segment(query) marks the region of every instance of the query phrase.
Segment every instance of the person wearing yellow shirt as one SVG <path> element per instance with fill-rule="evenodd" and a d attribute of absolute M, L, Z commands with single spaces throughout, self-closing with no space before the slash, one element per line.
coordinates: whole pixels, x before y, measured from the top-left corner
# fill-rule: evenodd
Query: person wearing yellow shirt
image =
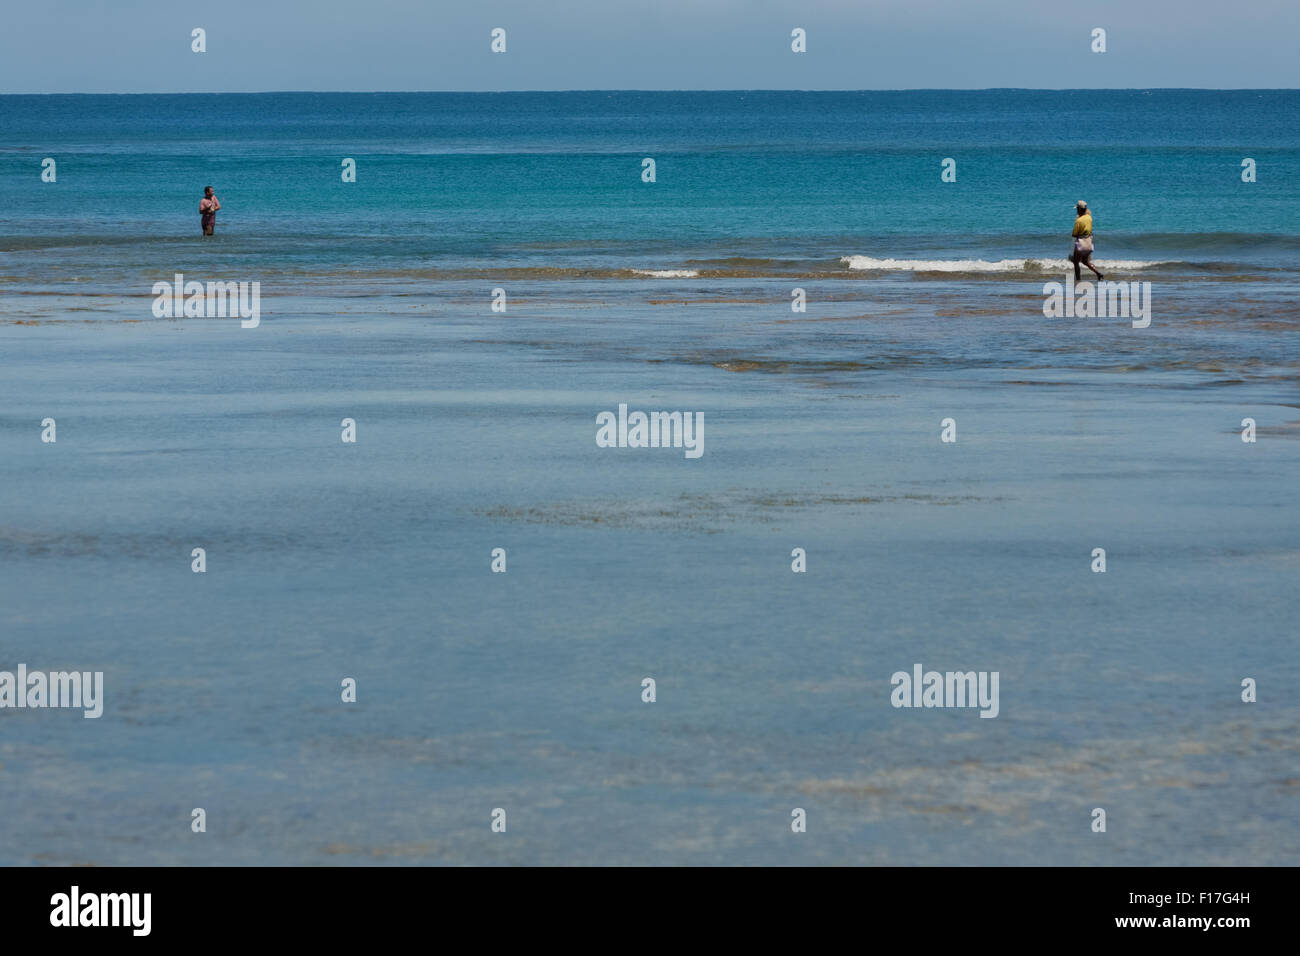
<path fill-rule="evenodd" d="M 1071 256 L 1076 284 L 1080 281 L 1080 265 L 1086 265 L 1096 276 L 1099 281 L 1105 277 L 1091 264 L 1091 256 L 1093 252 L 1093 220 L 1085 201 L 1079 200 L 1076 205 L 1076 218 L 1073 229 L 1074 246 Z"/>

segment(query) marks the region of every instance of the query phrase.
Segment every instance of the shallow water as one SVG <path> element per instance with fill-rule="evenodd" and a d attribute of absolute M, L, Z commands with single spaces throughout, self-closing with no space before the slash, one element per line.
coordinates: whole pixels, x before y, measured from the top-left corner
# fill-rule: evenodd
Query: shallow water
<path fill-rule="evenodd" d="M 250 331 L 224 320 L 5 326 L 2 404 L 6 661 L 106 671 L 107 714 L 96 722 L 65 711 L 6 711 L 0 773 L 7 862 L 502 862 L 1283 863 L 1295 858 L 1296 711 L 1284 695 L 1297 670 L 1290 644 L 1300 546 L 1291 503 L 1300 413 L 1289 369 L 1260 363 L 1209 371 L 1174 364 L 1212 343 L 1152 325 L 1147 369 L 1129 370 L 1088 341 L 1142 335 L 1121 325 L 1067 328 L 1032 319 L 889 317 L 790 324 L 777 305 L 642 306 L 621 311 L 535 305 L 501 317 L 425 297 L 418 310 L 310 315 L 332 303 L 301 303 Z M 889 674 L 920 661 L 928 667 L 1001 671 L 1001 714 L 891 708 Z M 595 447 L 594 413 L 618 406 L 705 411 L 705 454 Z M 805 364 L 738 372 L 718 366 L 722 356 L 770 356 L 783 347 Z M 810 811 L 809 839 L 793 839 L 786 821 L 794 805 Z M 507 807 L 510 839 L 492 842 L 487 814 Z M 192 806 L 208 809 L 206 840 L 185 827 Z M 1260 680 L 1260 704 L 1238 702 L 1242 676 Z M 1104 839 L 1086 829 L 1094 805 L 1111 814 Z M 1237 422 L 1256 417 L 1261 440 L 1243 445 Z M 342 677 L 359 680 L 357 704 L 338 702 Z M 38 422 L 57 418 L 58 444 L 40 444 Z M 958 443 L 939 442 L 939 419 L 958 419 Z M 809 573 L 790 573 L 791 548 L 807 548 Z M 357 445 L 338 441 L 343 416 L 358 420 Z M 507 548 L 508 573 L 489 572 L 491 548 Z M 1107 574 L 1088 571 L 1094 546 L 1107 547 Z M 655 705 L 638 699 L 643 676 L 659 682 Z M 208 572 L 189 572 L 194 546 L 207 548 Z M 841 370 L 813 347 L 826 351 L 863 364 Z M 1004 350 L 1007 368 L 979 358 Z"/>
<path fill-rule="evenodd" d="M 104 670 L 106 712 L 0 710 L 0 863 L 1294 864 L 1299 844 L 1295 628 L 1300 541 L 1293 502 L 1300 433 L 1295 276 L 1279 261 L 1250 263 L 1236 246 L 1141 252 L 1182 263 L 1129 276 L 1152 282 L 1152 323 L 1042 317 L 1044 268 L 973 275 L 850 269 L 835 258 L 852 250 L 827 228 L 804 248 L 826 276 L 786 249 L 775 262 L 726 262 L 722 241 L 655 249 L 650 235 L 598 254 L 615 274 L 527 273 L 508 278 L 509 311 L 490 312 L 491 269 L 568 267 L 588 253 L 471 249 L 415 270 L 401 257 L 363 253 L 353 275 L 322 257 L 326 236 L 249 237 L 233 216 L 216 243 L 162 239 L 154 250 L 61 246 L 86 286 L 44 273 L 15 236 L 82 235 L 56 214 L 6 229 L 0 326 L 0 668 Z M 214 276 L 236 266 L 263 283 L 261 324 L 152 317 L 149 270 Z M 703 411 L 705 451 L 597 448 L 595 415 L 623 403 L 633 409 Z M 1000 672 L 1000 711 L 892 708 L 890 674 L 925 668 Z M 995 231 L 948 246 L 915 236 L 884 252 L 999 261 L 1019 242 Z M 812 274 L 807 313 L 790 311 L 791 274 Z M 719 266 L 696 277 L 636 277 L 630 269 L 696 269 L 700 258 Z M 552 209 L 551 243 L 588 241 Z M 1241 678 L 1259 681 L 1259 703 L 1240 702 Z M 791 808 L 808 810 L 808 833 L 790 833 Z M 191 808 L 206 808 L 208 833 L 190 833 Z M 489 831 L 494 807 L 508 810 L 507 835 Z M 358 680 L 357 703 L 340 702 L 342 678 Z M 190 573 L 193 547 L 207 549 L 207 573 Z M 494 547 L 507 549 L 508 573 L 490 573 Z M 794 547 L 807 549 L 808 573 L 790 573 Z M 1107 549 L 1107 573 L 1089 571 L 1093 547 Z M 357 420 L 357 444 L 340 442 L 342 418 Z M 1239 440 L 1243 417 L 1258 421 L 1257 443 Z M 43 418 L 57 419 L 57 443 L 39 441 Z M 742 259 L 777 240 L 736 241 Z M 1105 835 L 1088 829 L 1097 806 L 1109 813 Z M 639 699 L 645 676 L 658 681 L 654 705 Z M 957 420 L 957 443 L 939 441 L 946 417 Z M 1133 186 L 1154 206 L 1165 186 Z"/>

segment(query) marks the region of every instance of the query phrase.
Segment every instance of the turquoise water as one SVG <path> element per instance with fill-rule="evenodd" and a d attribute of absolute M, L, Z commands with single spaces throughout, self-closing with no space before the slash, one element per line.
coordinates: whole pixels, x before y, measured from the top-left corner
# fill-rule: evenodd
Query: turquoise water
<path fill-rule="evenodd" d="M 350 95 L 0 98 L 0 668 L 104 670 L 105 714 L 0 709 L 0 863 L 1295 864 L 1297 853 L 1296 578 L 1300 541 L 1293 502 L 1300 433 L 1296 294 L 1297 92 L 1182 92 Z M 1150 329 L 1118 319 L 1045 320 L 1042 283 L 1059 280 L 1076 198 L 1096 209 L 1098 261 L 1153 287 Z M 261 281 L 262 322 L 153 318 L 151 283 L 180 271 L 188 278 Z M 928 669 L 1000 671 L 1000 714 L 890 707 L 890 675 L 920 662 Z M 706 453 L 597 448 L 595 414 L 618 407 L 703 411 Z M 209 182 L 224 202 L 214 239 L 198 237 L 197 200 Z M 940 183 L 940 159 L 957 158 L 958 182 Z M 1258 680 L 1259 703 L 1240 702 L 1242 678 Z M 808 833 L 790 833 L 793 807 L 808 810 Z M 208 833 L 190 832 L 191 808 L 206 808 Z M 640 182 L 642 157 L 657 158 L 657 183 Z M 342 157 L 357 159 L 357 183 L 339 181 Z M 207 572 L 190 573 L 191 548 L 207 549 Z M 1107 548 L 1107 573 L 1089 571 L 1093 547 Z M 808 312 L 790 311 L 794 285 L 808 290 Z M 342 678 L 358 680 L 357 703 L 340 702 Z M 790 573 L 794 547 L 807 549 L 808 573 Z M 943 418 L 957 419 L 958 442 L 939 442 Z M 44 156 L 57 159 L 58 182 L 39 181 Z M 1240 182 L 1244 156 L 1258 160 L 1258 182 Z M 508 550 L 507 574 L 489 570 L 494 547 Z M 340 442 L 342 418 L 357 420 L 357 444 Z M 1108 810 L 1108 833 L 1089 831 L 1096 806 Z M 43 418 L 57 419 L 58 442 L 39 441 Z M 507 833 L 490 832 L 494 807 L 508 810 Z M 1259 423 L 1255 445 L 1238 437 L 1246 416 Z M 658 701 L 641 702 L 642 678 L 656 678 Z M 506 314 L 489 309 L 496 286 L 510 295 Z"/>
<path fill-rule="evenodd" d="M 5 210 L 6 279 L 21 286 L 134 282 L 175 264 L 319 282 L 343 273 L 387 270 L 424 279 L 461 268 L 698 269 L 700 260 L 724 273 L 772 259 L 794 274 L 846 271 L 840 257 L 947 259 L 1064 256 L 1077 198 L 1093 205 L 1100 257 L 1293 268 L 1300 245 L 1294 226 L 1300 214 L 1300 93 L 1283 91 L 934 92 L 786 93 L 293 94 L 149 96 L 7 96 L 0 100 L 0 207 Z M 197 203 L 208 183 L 223 201 L 218 244 L 177 246 L 175 240 L 198 234 Z M 58 183 L 40 183 L 40 160 L 57 161 Z M 357 182 L 341 182 L 341 159 L 357 160 Z M 957 160 L 957 181 L 941 182 L 941 160 Z M 643 158 L 656 159 L 656 183 L 641 182 Z M 1241 161 L 1257 161 L 1257 182 L 1241 182 Z"/>

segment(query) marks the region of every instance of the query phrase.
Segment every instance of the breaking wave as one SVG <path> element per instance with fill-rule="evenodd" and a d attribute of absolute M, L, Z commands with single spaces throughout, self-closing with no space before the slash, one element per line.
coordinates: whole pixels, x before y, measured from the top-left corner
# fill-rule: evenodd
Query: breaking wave
<path fill-rule="evenodd" d="M 1015 258 L 992 261 L 977 259 L 957 259 L 953 260 L 876 258 L 860 255 L 842 256 L 839 260 L 853 271 L 887 271 L 977 273 L 1056 272 L 1072 268 L 1071 262 L 1064 258 Z M 1138 270 L 1170 264 L 1175 260 L 1129 260 L 1095 259 L 1094 264 L 1103 269 Z"/>

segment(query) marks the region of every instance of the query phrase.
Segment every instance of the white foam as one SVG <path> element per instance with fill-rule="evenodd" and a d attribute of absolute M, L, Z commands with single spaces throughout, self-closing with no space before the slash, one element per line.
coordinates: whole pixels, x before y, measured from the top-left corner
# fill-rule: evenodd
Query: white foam
<path fill-rule="evenodd" d="M 652 270 L 632 269 L 631 271 L 637 274 L 651 277 L 662 278 L 690 278 L 699 276 L 699 270 Z"/>
<path fill-rule="evenodd" d="M 985 272 L 1059 272 L 1073 267 L 1069 259 L 1039 259 L 1025 258 L 990 261 L 975 259 L 944 260 L 877 258 L 859 255 L 842 256 L 840 260 L 851 270 L 878 271 L 947 272 L 962 273 Z M 1105 260 L 1095 259 L 1094 264 L 1100 269 L 1138 270 L 1163 264 L 1172 260 Z"/>

